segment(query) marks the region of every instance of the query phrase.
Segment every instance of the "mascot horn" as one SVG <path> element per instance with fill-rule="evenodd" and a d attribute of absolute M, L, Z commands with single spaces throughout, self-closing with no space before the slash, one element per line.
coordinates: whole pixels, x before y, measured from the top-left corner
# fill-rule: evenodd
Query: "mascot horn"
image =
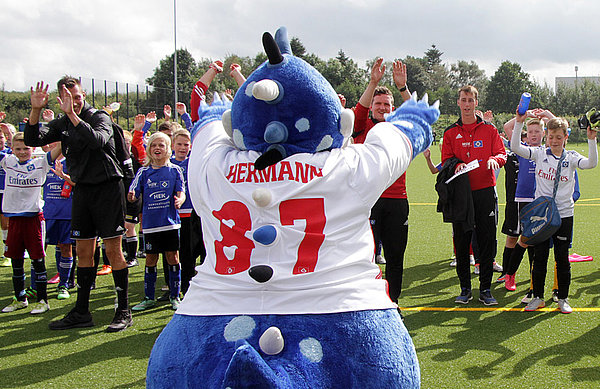
<path fill-rule="evenodd" d="M 323 76 L 302 59 L 293 56 L 285 28 L 280 28 L 274 38 L 266 32 L 262 41 L 269 60 L 253 71 L 230 103 L 216 99 L 211 106 L 201 104 L 193 133 L 188 176 L 191 200 L 201 218 L 207 255 L 177 312 L 156 341 L 148 364 L 147 387 L 252 388 L 411 388 L 420 386 L 419 367 L 413 343 L 399 316 L 396 304 L 387 296 L 387 285 L 374 261 L 374 244 L 368 217 L 370 210 L 383 191 L 404 173 L 415 156 L 431 145 L 431 124 L 439 118 L 438 102 L 430 106 L 425 98 L 418 102 L 415 95 L 371 130 L 363 144 L 348 144 L 354 117 L 352 111 L 342 108 L 336 93 Z"/>

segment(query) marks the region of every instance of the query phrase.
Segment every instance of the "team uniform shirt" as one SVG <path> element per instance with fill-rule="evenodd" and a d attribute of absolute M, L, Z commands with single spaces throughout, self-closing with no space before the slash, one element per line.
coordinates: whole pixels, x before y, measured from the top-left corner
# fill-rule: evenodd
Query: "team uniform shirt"
<path fill-rule="evenodd" d="M 564 150 L 565 157 L 561 165 L 561 169 L 558 188 L 555 199 L 561 218 L 569 217 L 574 215 L 574 201 L 573 196 L 575 188 L 575 173 L 577 168 L 588 169 L 596 167 L 598 158 L 597 154 L 596 139 L 588 140 L 589 153 L 587 158 L 572 150 Z M 523 157 L 533 160 L 536 166 L 535 175 L 536 188 L 535 189 L 535 198 L 542 196 L 552 196 L 554 188 L 554 183 L 560 157 L 555 156 L 550 149 L 542 146 L 536 147 L 530 147 L 524 146 L 518 141 L 523 123 L 516 123 L 511 142 L 516 146 L 512 146 L 512 150 Z"/>
<path fill-rule="evenodd" d="M 43 197 L 44 203 L 43 210 L 44 216 L 46 220 L 52 219 L 57 220 L 71 220 L 72 191 L 67 198 L 61 195 L 65 184 L 65 180 L 58 176 L 50 169 L 47 174 L 43 192 Z M 64 157 L 59 161 L 63 163 L 63 171 L 68 174 Z"/>
<path fill-rule="evenodd" d="M 12 154 L 6 155 L 0 155 L 0 165 L 6 172 L 5 185 L 5 189 L 2 202 L 2 212 L 6 217 L 21 216 L 30 217 L 41 213 L 43 209 L 43 202 L 41 194 L 41 190 L 46 180 L 46 176 L 51 166 L 51 157 L 49 151 L 44 157 L 32 159 L 26 162 L 21 163 L 16 156 Z"/>
<path fill-rule="evenodd" d="M 465 163 L 469 163 L 476 159 L 479 163 L 479 167 L 468 172 L 471 188 L 473 191 L 490 187 L 497 185 L 495 171 L 487 168 L 487 162 L 490 158 L 495 160 L 501 168 L 506 162 L 506 152 L 502 140 L 494 126 L 477 117 L 476 123 L 465 125 L 460 119 L 444 131 L 442 150 L 442 164 L 451 157 L 455 157 Z"/>
<path fill-rule="evenodd" d="M 532 202 L 535 198 L 536 181 L 535 177 L 536 165 L 534 161 L 518 155 L 519 161 L 519 169 L 515 194 L 515 202 Z"/>
<path fill-rule="evenodd" d="M 354 110 L 355 114 L 354 135 L 353 133 L 354 143 L 361 144 L 364 142 L 368 133 L 377 123 L 372 120 L 374 119 L 369 119 L 369 108 L 363 106 L 358 102 Z M 380 197 L 387 198 L 400 198 L 407 199 L 406 181 L 406 174 L 402 174 L 393 184 L 388 187 Z"/>
<path fill-rule="evenodd" d="M 4 193 L 6 173 L 4 169 L 0 167 L 0 194 Z M 6 147 L 2 150 L 0 150 L 0 158 L 4 158 L 7 154 L 11 154 L 11 149 L 7 147 Z"/>
<path fill-rule="evenodd" d="M 143 206 L 142 215 L 142 225 L 144 233 L 151 233 L 176 229 L 180 229 L 180 218 L 174 203 L 174 197 L 177 192 L 184 192 L 184 179 L 180 167 L 170 164 L 156 169 L 149 166 L 143 167 L 139 169 L 129 189 L 130 192 L 134 192 L 136 198 L 142 197 Z"/>
<path fill-rule="evenodd" d="M 181 161 L 177 161 L 175 157 L 171 158 L 171 163 L 180 167 L 185 181 L 185 193 L 187 194 L 189 193 L 188 178 L 188 169 L 189 157 Z M 180 217 L 190 217 L 192 212 L 193 208 L 190 196 L 186 196 L 186 198 L 183 204 L 178 210 Z"/>
<path fill-rule="evenodd" d="M 380 123 L 369 132 L 364 143 L 312 154 L 304 153 L 295 154 L 261 171 L 254 170 L 254 162 L 261 153 L 253 151 L 239 151 L 226 134 L 221 122 L 213 122 L 201 128 L 194 140 L 188 169 L 195 174 L 189 185 L 192 202 L 201 219 L 207 255 L 177 312 L 186 315 L 264 314 L 293 314 L 326 313 L 395 308 L 387 293 L 387 286 L 378 267 L 374 262 L 374 243 L 369 220 L 370 211 L 382 192 L 405 172 L 411 160 L 412 146 L 408 138 L 389 123 Z M 266 265 L 273 269 L 273 276 L 261 285 L 249 275 L 249 269 L 258 265 Z M 265 229 L 275 229 L 274 242 L 254 240 Z M 266 192 L 265 203 L 252 198 Z"/>

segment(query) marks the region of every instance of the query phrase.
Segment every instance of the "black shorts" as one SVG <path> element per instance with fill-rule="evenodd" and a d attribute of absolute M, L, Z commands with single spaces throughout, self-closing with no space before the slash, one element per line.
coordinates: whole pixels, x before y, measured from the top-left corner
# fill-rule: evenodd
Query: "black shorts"
<path fill-rule="evenodd" d="M 502 227 L 501 232 L 507 236 L 516 237 L 520 236 L 519 213 L 518 203 L 511 201 L 507 201 L 505 211 L 505 218 Z"/>
<path fill-rule="evenodd" d="M 179 229 L 174 229 L 170 230 L 151 233 L 144 233 L 145 249 L 146 254 L 159 254 L 164 252 L 173 251 L 178 251 L 180 243 Z"/>
<path fill-rule="evenodd" d="M 108 239 L 120 236 L 126 231 L 124 227 L 125 211 L 126 210 L 124 188 L 121 179 L 94 185 L 79 184 L 73 187 L 72 198 L 72 238 L 76 240 L 81 239 L 92 239 L 99 236 L 104 239 Z"/>

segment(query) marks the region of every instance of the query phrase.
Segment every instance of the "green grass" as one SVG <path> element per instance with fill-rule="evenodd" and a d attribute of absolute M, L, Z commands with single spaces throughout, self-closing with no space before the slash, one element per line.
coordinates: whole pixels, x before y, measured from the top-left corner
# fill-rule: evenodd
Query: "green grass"
<path fill-rule="evenodd" d="M 491 386 L 495 388 L 590 388 L 600 386 L 600 330 L 597 312 L 576 312 L 570 315 L 563 315 L 557 312 L 455 311 L 418 311 L 404 310 L 406 325 L 413 338 L 420 362 L 423 388 L 463 388 Z M 54 287 L 50 285 L 51 311 L 35 318 L 26 311 L 0 315 L 0 387 L 13 388 L 143 388 L 148 357 L 154 341 L 173 313 L 167 302 L 148 312 L 135 314 L 133 327 L 121 333 L 108 334 L 103 331 L 112 318 L 114 298 L 111 276 L 98 276 L 97 281 L 98 288 L 92 292 L 91 306 L 96 326 L 86 329 L 52 332 L 47 329 L 48 321 L 62 317 L 73 306 L 75 296 L 65 301 L 56 300 Z M 429 173 L 423 158 L 419 156 L 408 171 L 407 183 L 411 209 L 410 214 L 409 245 L 406 253 L 403 292 L 399 302 L 402 307 L 455 307 L 454 298 L 459 291 L 455 269 L 449 266 L 452 249 L 449 227 L 435 210 L 436 194 L 434 190 L 435 177 Z M 573 308 L 600 308 L 600 272 L 596 263 L 600 258 L 600 248 L 595 234 L 597 230 L 596 219 L 600 205 L 600 182 L 598 170 L 580 171 L 582 196 L 575 209 L 575 237 L 572 252 L 594 256 L 594 262 L 573 263 L 570 299 Z M 499 307 L 521 308 L 520 300 L 529 283 L 524 265 L 517 274 L 517 292 L 507 292 L 501 284 L 494 284 L 492 292 L 499 301 Z M 143 272 L 141 266 L 132 269 L 130 279 L 131 301 L 134 305 L 143 298 Z M 12 291 L 10 268 L 0 268 L 0 294 L 2 306 L 8 304 Z M 501 226 L 504 210 L 504 174 L 502 170 L 498 182 Z M 498 232 L 498 262 L 501 258 L 505 236 Z M 569 146 L 587 156 L 587 145 Z M 432 152 L 433 161 L 439 161 L 439 149 L 434 145 Z M 466 308 L 484 307 L 474 299 Z M 53 259 L 48 261 L 51 276 L 55 268 Z M 551 273 L 548 278 L 546 290 L 551 288 Z M 477 289 L 478 283 L 473 275 L 473 287 Z M 53 258 L 53 251 L 49 250 L 48 258 Z"/>

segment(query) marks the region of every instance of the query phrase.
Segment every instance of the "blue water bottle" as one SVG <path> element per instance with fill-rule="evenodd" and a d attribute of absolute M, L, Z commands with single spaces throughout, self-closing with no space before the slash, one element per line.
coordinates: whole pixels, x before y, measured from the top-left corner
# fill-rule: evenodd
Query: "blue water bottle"
<path fill-rule="evenodd" d="M 527 92 L 524 92 L 521 97 L 517 111 L 519 115 L 524 115 L 528 109 L 531 97 L 531 94 Z"/>

